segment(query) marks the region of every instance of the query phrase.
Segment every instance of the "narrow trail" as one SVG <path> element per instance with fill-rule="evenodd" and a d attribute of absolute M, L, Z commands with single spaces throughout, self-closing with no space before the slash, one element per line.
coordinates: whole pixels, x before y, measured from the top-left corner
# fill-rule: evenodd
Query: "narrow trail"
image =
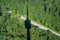
<path fill-rule="evenodd" d="M 52 30 L 44 26 L 33 21 L 31 21 L 31 24 L 38 27 L 43 30 L 47 30 L 46 31 L 48 30 L 54 34 L 60 37 L 60 34 L 56 32 L 55 32 Z M 22 16 L 20 16 L 20 19 L 25 20 L 26 20 L 26 18 Z"/>

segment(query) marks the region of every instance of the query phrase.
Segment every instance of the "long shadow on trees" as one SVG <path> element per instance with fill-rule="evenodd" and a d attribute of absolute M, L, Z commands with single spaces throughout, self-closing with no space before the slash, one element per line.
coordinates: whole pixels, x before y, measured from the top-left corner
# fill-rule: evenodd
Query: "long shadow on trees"
<path fill-rule="evenodd" d="M 1 7 L 0 5 L 0 16 L 2 16 Z M 0 24 L 0 30 L 1 32 L 1 28 L 2 24 Z"/>
<path fill-rule="evenodd" d="M 31 22 L 28 18 L 28 5 L 27 7 L 27 19 L 25 21 L 25 27 L 27 30 L 27 40 L 32 40 L 30 38 L 30 34 Z"/>

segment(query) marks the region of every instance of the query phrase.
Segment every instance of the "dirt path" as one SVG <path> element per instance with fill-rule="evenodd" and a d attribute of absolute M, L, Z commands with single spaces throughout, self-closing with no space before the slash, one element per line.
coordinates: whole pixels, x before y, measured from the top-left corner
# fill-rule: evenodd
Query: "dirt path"
<path fill-rule="evenodd" d="M 31 21 L 31 24 L 38 27 L 43 30 L 47 30 L 46 31 L 48 30 L 54 34 L 60 37 L 60 34 L 56 32 L 55 32 L 52 30 L 44 26 L 33 21 Z M 20 16 L 20 19 L 25 20 L 26 20 L 26 18 L 22 16 Z"/>

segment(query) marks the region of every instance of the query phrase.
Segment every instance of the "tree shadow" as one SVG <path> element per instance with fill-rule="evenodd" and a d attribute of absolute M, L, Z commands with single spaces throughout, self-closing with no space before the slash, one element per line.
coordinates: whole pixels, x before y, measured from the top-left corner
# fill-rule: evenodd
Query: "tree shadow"
<path fill-rule="evenodd" d="M 48 29 L 47 32 L 47 40 L 51 40 L 49 38 L 49 35 L 50 31 Z"/>
<path fill-rule="evenodd" d="M 0 5 L 0 16 L 2 16 L 1 7 Z"/>
<path fill-rule="evenodd" d="M 6 7 L 7 14 L 10 19 L 11 14 L 9 9 L 10 8 Z"/>
<path fill-rule="evenodd" d="M 27 19 L 25 21 L 25 27 L 27 30 L 27 40 L 32 40 L 30 38 L 30 34 L 31 22 L 28 18 L 28 5 L 27 7 Z"/>

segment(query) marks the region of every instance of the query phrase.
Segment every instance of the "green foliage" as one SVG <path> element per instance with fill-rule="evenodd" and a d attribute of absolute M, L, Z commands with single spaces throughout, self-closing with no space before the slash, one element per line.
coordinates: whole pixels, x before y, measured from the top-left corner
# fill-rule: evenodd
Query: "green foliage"
<path fill-rule="evenodd" d="M 27 7 L 26 0 L 1 0 L 0 5 L 2 9 L 1 8 L 2 14 L 2 16 L 0 16 L 0 40 L 27 40 L 27 31 L 25 27 L 24 21 L 19 19 L 18 17 L 21 15 L 26 16 L 27 9 L 26 5 Z M 29 15 L 29 19 L 34 21 L 40 24 L 42 24 L 51 29 L 60 33 L 60 26 L 59 28 L 60 24 L 60 11 L 59 13 L 60 9 L 60 2 L 59 4 L 60 0 L 27 0 L 29 1 L 28 6 Z M 49 35 L 48 32 L 40 29 L 36 26 L 33 26 L 32 24 L 30 31 L 31 40 L 47 40 L 47 36 L 49 36 L 49 40 L 60 40 L 60 37 L 59 37 L 55 35 L 50 32 L 49 31 Z M 12 15 L 11 13 L 12 18 L 11 16 L 10 19 L 6 13 L 6 7 L 8 7 L 11 12 L 12 10 Z"/>

